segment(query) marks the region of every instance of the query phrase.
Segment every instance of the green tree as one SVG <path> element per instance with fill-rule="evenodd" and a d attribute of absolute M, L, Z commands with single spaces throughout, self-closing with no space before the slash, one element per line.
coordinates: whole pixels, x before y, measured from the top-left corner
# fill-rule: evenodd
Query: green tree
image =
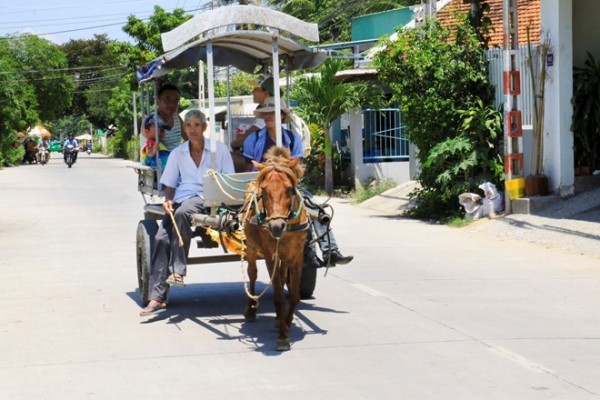
<path fill-rule="evenodd" d="M 268 4 L 288 14 L 308 22 L 318 23 L 322 43 L 332 42 L 349 41 L 351 38 L 351 19 L 362 15 L 389 10 L 414 4 L 420 3 L 420 0 L 374 0 L 370 1 L 358 0 L 269 0 Z"/>
<path fill-rule="evenodd" d="M 63 115 L 70 106 L 75 85 L 71 76 L 67 71 L 67 60 L 65 55 L 57 45 L 33 35 L 23 35 L 6 40 L 6 57 L 11 57 L 22 76 L 23 84 L 31 85 L 34 89 L 38 105 L 37 111 L 42 121 L 48 121 Z"/>
<path fill-rule="evenodd" d="M 110 90 L 127 72 L 125 64 L 120 63 L 119 54 L 112 51 L 111 44 L 116 42 L 107 38 L 107 34 L 95 35 L 93 39 L 86 40 L 82 39 L 72 40 L 61 46 L 67 57 L 69 66 L 77 87 L 73 99 L 71 114 L 80 115 L 87 115 L 92 123 L 97 126 L 105 126 L 110 123 L 106 107 L 106 103 L 110 97 Z"/>
<path fill-rule="evenodd" d="M 444 219 L 460 214 L 462 210 L 458 203 L 458 196 L 461 192 L 478 190 L 476 186 L 489 179 L 498 185 L 502 173 L 499 141 L 502 127 L 500 113 L 493 108 L 493 90 L 489 83 L 487 66 L 480 43 L 480 38 L 465 16 L 454 30 L 442 28 L 438 21 L 429 21 L 421 28 L 400 31 L 397 41 L 385 41 L 386 49 L 377 55 L 380 80 L 388 82 L 394 94 L 393 98 L 401 107 L 407 126 L 408 137 L 418 148 L 417 156 L 422 167 L 418 179 L 421 189 L 414 194 L 418 205 L 413 211 L 417 217 Z"/>
<path fill-rule="evenodd" d="M 33 86 L 26 84 L 19 70 L 20 66 L 10 57 L 6 57 L 6 51 L 7 41 L 0 40 L 0 168 L 17 164 L 22 156 L 22 151 L 19 145 L 17 134 L 20 132 L 25 132 L 28 127 L 34 125 L 38 120 L 37 105 L 38 105 Z"/>
<path fill-rule="evenodd" d="M 309 123 L 313 123 L 321 127 L 324 135 L 325 171 L 325 190 L 330 196 L 333 192 L 333 177 L 332 146 L 330 134 L 331 125 L 346 112 L 352 109 L 357 108 L 368 103 L 378 106 L 382 104 L 382 91 L 378 88 L 365 83 L 355 83 L 339 82 L 335 80 L 336 73 L 343 69 L 345 65 L 343 61 L 329 58 L 319 69 L 320 74 L 307 77 L 301 77 L 296 80 L 292 89 L 291 98 L 299 103 L 296 109 L 299 115 Z"/>

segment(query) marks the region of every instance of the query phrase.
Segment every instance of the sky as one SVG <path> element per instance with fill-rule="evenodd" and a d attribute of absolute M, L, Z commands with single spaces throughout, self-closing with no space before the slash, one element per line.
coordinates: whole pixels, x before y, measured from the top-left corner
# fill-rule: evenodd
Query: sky
<path fill-rule="evenodd" d="M 0 5 L 0 36 L 12 35 L 16 33 L 32 33 L 58 44 L 63 44 L 72 39 L 91 39 L 96 34 L 107 34 L 110 39 L 122 41 L 131 41 L 130 37 L 121 30 L 129 15 L 133 15 L 142 20 L 149 18 L 153 13 L 154 7 L 157 5 L 169 12 L 176 8 L 182 8 L 192 14 L 196 14 L 196 9 L 201 9 L 210 0 L 37 0 L 26 0 L 22 1 L 8 0 L 1 0 Z"/>

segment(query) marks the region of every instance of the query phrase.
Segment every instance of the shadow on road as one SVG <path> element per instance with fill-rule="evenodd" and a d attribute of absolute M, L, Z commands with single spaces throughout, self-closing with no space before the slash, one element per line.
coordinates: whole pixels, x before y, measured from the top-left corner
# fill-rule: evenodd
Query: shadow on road
<path fill-rule="evenodd" d="M 252 322 L 246 322 L 243 315 L 246 304 L 246 297 L 242 288 L 242 283 L 224 282 L 220 283 L 198 283 L 186 284 L 185 288 L 172 287 L 169 296 L 169 306 L 167 311 L 152 317 L 146 317 L 140 318 L 140 323 L 149 324 L 162 321 L 176 326 L 190 320 L 210 332 L 219 340 L 237 341 L 244 344 L 250 348 L 267 356 L 272 356 L 282 354 L 275 350 L 277 335 L 277 330 L 275 326 L 275 312 L 272 291 L 268 289 L 260 301 L 256 320 Z M 308 312 L 342 313 L 346 312 L 318 306 L 314 298 L 301 301 L 296 310 L 294 321 L 290 329 L 290 338 L 292 345 L 303 340 L 305 336 L 314 334 L 323 335 L 327 334 L 327 330 L 321 327 L 307 316 Z M 137 289 L 126 294 L 139 305 L 139 293 Z M 257 281 L 257 293 L 261 293 L 265 289 L 265 284 Z"/>

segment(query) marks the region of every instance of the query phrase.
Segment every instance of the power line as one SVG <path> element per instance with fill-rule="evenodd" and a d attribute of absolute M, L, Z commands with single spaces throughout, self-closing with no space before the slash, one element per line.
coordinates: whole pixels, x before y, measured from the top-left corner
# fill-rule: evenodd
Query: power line
<path fill-rule="evenodd" d="M 55 10 L 66 9 L 79 8 L 89 7 L 89 3 L 85 2 L 80 4 L 73 4 L 55 5 L 43 7 L 38 6 L 32 7 L 21 7 L 20 11 L 3 11 L 2 14 L 11 14 L 28 13 L 34 11 L 40 11 Z M 119 0 L 115 1 L 107 2 L 94 5 L 98 7 L 116 4 L 122 5 L 124 4 L 133 3 L 148 2 L 148 0 L 132 0 L 126 1 Z"/>
<path fill-rule="evenodd" d="M 44 33 L 36 33 L 35 36 L 46 36 L 64 33 L 68 33 L 72 32 L 81 31 L 99 28 L 109 27 L 113 26 L 124 25 L 126 22 L 117 22 L 119 23 L 106 24 L 74 29 L 59 31 Z M 25 36 L 28 34 L 22 35 L 8 36 L 0 37 L 0 40 L 14 40 Z M 204 6 L 196 9 L 184 10 L 185 13 L 187 13 L 195 11 L 199 11 L 209 9 L 208 4 Z M 150 16 L 146 18 L 137 18 L 142 21 L 146 21 L 150 20 Z"/>
<path fill-rule="evenodd" d="M 0 71 L 0 75 L 4 74 L 23 73 L 45 73 L 49 72 L 68 71 L 73 71 L 87 69 L 97 69 L 102 72 L 117 69 L 123 68 L 127 68 L 127 66 L 108 67 L 102 66 L 82 66 L 80 67 L 65 68 L 61 68 L 42 70 L 32 70 L 10 71 Z"/>

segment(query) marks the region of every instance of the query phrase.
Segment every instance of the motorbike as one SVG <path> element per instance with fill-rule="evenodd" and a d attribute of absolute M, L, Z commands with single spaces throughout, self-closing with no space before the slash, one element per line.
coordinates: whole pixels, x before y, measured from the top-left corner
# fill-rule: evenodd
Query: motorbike
<path fill-rule="evenodd" d="M 40 147 L 38 150 L 37 156 L 37 160 L 41 165 L 45 165 L 49 160 L 50 158 L 50 154 L 49 150 L 45 147 Z"/>
<path fill-rule="evenodd" d="M 87 155 L 89 156 L 91 153 L 91 148 L 89 147 L 87 147 L 86 150 Z"/>
<path fill-rule="evenodd" d="M 76 161 L 78 149 L 75 146 L 71 145 L 66 145 L 64 149 L 63 148 L 64 155 L 64 159 L 70 169 L 72 166 Z"/>

